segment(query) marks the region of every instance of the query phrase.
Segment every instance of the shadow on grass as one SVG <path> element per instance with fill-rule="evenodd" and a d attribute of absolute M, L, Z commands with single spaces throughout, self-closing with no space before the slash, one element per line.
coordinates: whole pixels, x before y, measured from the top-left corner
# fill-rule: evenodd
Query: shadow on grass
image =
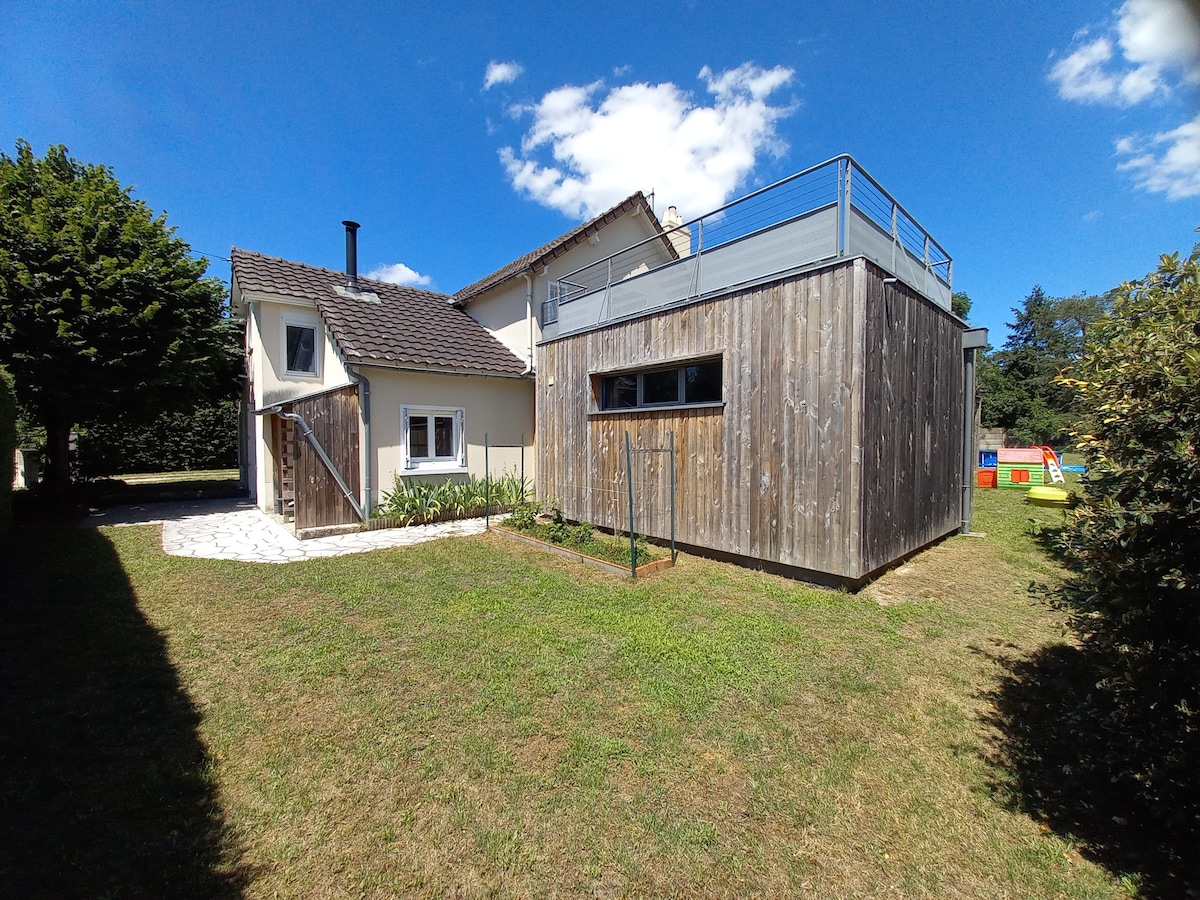
<path fill-rule="evenodd" d="M 1187 802 L 1167 795 L 1149 803 L 1139 785 L 1119 772 L 1152 770 L 1155 761 L 1132 758 L 1136 751 L 1108 734 L 1098 704 L 1096 685 L 1104 678 L 1101 662 L 1074 645 L 1047 645 L 1026 658 L 988 653 L 1004 670 L 996 690 L 987 697 L 992 707 L 988 722 L 999 731 L 992 757 L 995 793 L 1012 808 L 1024 812 L 1055 832 L 1080 844 L 1081 852 L 1114 874 L 1137 885 L 1140 896 L 1170 898 L 1200 896 L 1200 853 L 1189 836 Z"/>
<path fill-rule="evenodd" d="M 163 637 L 144 619 L 112 545 L 98 532 L 61 522 L 40 522 L 17 529 L 0 580 L 0 881 L 7 896 L 238 897 L 247 879 L 224 823 L 211 775 L 211 761 L 196 731 L 200 718 L 168 660 Z"/>

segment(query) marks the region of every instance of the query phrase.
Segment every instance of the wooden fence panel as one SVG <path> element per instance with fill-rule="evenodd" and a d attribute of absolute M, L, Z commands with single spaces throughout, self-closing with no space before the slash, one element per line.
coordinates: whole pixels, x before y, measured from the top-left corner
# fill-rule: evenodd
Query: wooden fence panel
<path fill-rule="evenodd" d="M 357 388 L 353 385 L 297 401 L 289 405 L 290 410 L 302 416 L 356 498 L 360 495 L 359 406 Z M 297 425 L 295 432 L 295 526 L 297 530 L 358 522 L 357 515 L 334 478 L 309 442 L 301 436 L 302 429 Z"/>

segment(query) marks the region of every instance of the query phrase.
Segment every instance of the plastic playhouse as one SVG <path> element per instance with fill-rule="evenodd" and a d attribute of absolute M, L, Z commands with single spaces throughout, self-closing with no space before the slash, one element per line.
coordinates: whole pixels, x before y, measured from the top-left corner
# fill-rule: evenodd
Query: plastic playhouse
<path fill-rule="evenodd" d="M 1064 484 L 1065 480 L 1059 458 L 1049 446 L 1034 446 L 1025 448 L 1005 448 L 980 454 L 982 467 L 977 470 L 977 486 L 983 488 L 1001 488 L 1026 490 L 1051 484 Z"/>

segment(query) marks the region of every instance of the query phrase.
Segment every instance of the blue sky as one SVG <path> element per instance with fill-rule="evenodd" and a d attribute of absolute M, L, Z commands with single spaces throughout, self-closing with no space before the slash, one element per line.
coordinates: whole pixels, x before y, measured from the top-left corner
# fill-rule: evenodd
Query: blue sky
<path fill-rule="evenodd" d="M 856 157 L 953 255 L 955 286 L 975 300 L 972 318 L 1002 343 L 1011 308 L 1038 282 L 1052 295 L 1102 291 L 1152 270 L 1161 252 L 1191 249 L 1200 214 L 1200 26 L 1186 14 L 1190 0 L 929 3 L 911 2 L 635 4 L 71 3 L 10 1 L 0 6 L 0 148 L 11 155 L 19 137 L 39 151 L 61 142 L 80 160 L 107 164 L 198 251 L 224 257 L 232 245 L 337 269 L 343 266 L 342 218 L 360 221 L 360 266 L 451 293 L 638 189 L 655 192 L 658 211 L 673 202 L 688 216 L 845 151 Z M 228 266 L 217 258 L 209 271 L 228 279 Z"/>

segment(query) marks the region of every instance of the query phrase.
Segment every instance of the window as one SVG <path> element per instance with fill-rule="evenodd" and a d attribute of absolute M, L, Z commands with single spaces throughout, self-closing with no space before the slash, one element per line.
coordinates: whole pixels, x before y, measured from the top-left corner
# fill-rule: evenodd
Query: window
<path fill-rule="evenodd" d="M 661 407 L 698 404 L 718 404 L 723 398 L 722 360 L 718 358 L 693 362 L 680 366 L 602 376 L 600 384 L 600 410 L 610 410 Z"/>
<path fill-rule="evenodd" d="M 403 406 L 401 410 L 402 443 L 406 470 L 447 472 L 465 469 L 464 408 L 448 409 L 411 406 Z"/>
<path fill-rule="evenodd" d="M 319 377 L 320 345 L 318 326 L 312 318 L 285 315 L 282 321 L 283 327 L 285 368 L 286 375 L 309 377 Z"/>

